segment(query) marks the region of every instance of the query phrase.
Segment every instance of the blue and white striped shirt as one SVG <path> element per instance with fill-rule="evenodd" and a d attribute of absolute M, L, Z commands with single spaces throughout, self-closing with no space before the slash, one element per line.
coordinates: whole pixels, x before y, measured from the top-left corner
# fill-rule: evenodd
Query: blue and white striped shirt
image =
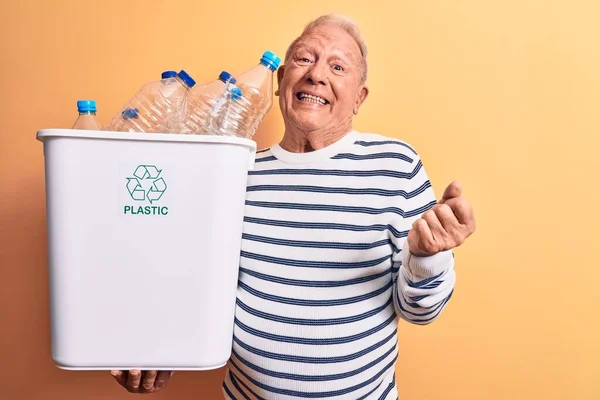
<path fill-rule="evenodd" d="M 454 262 L 451 250 L 422 258 L 409 255 L 406 238 L 413 222 L 437 202 L 419 155 L 405 142 L 375 134 L 368 134 L 352 131 L 340 140 L 322 149 L 307 153 L 291 153 L 276 145 L 258 153 L 254 170 L 249 172 L 234 331 L 233 351 L 223 383 L 225 399 L 397 399 L 394 370 L 397 357 L 397 337 L 398 317 L 417 324 L 427 324 L 439 316 L 452 294 L 455 281 Z"/>

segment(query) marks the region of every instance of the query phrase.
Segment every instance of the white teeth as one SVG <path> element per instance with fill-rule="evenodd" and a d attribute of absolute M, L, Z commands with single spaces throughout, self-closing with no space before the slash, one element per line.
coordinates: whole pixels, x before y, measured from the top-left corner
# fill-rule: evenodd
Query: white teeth
<path fill-rule="evenodd" d="M 304 93 L 300 93 L 298 96 L 300 100 L 310 102 L 318 103 L 324 105 L 328 102 L 324 99 L 320 97 Z"/>

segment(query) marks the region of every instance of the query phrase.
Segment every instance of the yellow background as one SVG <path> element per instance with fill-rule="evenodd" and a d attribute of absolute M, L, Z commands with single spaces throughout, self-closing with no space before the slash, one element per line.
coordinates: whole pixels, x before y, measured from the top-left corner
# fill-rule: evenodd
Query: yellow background
<path fill-rule="evenodd" d="M 370 95 L 355 122 L 356 128 L 405 139 L 420 151 L 438 196 L 452 179 L 460 179 L 476 211 L 479 229 L 457 253 L 458 280 L 454 298 L 440 320 L 426 327 L 400 325 L 399 387 L 402 400 L 455 399 L 600 399 L 599 358 L 600 265 L 597 246 L 600 196 L 598 185 L 600 109 L 600 3 L 593 1 L 528 0 L 499 1 L 269 1 L 120 1 L 2 1 L 0 91 L 0 353 L 1 399 L 129 399 L 106 372 L 64 372 L 54 367 L 50 357 L 43 163 L 42 145 L 33 138 L 39 128 L 70 127 L 76 118 L 76 99 L 93 97 L 98 102 L 100 122 L 105 123 L 143 83 L 155 79 L 163 69 L 186 69 L 201 83 L 214 79 L 223 68 L 235 74 L 255 64 L 265 49 L 282 55 L 306 22 L 324 12 L 337 11 L 354 17 L 361 26 L 370 51 Z M 208 373 L 180 372 L 156 399 L 219 399 L 222 370 Z M 280 139 L 283 124 L 276 104 L 255 137 L 262 148 Z"/>

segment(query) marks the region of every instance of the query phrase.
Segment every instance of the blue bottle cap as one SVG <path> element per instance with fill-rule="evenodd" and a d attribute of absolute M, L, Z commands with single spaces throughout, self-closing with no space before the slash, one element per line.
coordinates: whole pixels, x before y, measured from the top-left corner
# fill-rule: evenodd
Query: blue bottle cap
<path fill-rule="evenodd" d="M 266 51 L 261 58 L 260 63 L 268 67 L 271 71 L 275 71 L 279 66 L 281 61 L 280 57 L 279 57 L 272 52 L 270 51 Z"/>
<path fill-rule="evenodd" d="M 175 71 L 163 71 L 161 75 L 161 79 L 165 79 L 170 78 L 177 76 L 177 72 Z"/>
<path fill-rule="evenodd" d="M 229 80 L 229 83 L 234 84 L 236 83 L 236 79 L 229 73 L 226 71 L 222 71 L 220 75 L 219 76 L 219 80 L 220 80 L 225 83 L 227 83 Z"/>
<path fill-rule="evenodd" d="M 242 90 L 238 87 L 236 87 L 231 90 L 231 99 L 234 100 L 239 100 L 242 96 Z"/>
<path fill-rule="evenodd" d="M 137 108 L 131 109 L 133 108 L 126 108 L 126 109 L 122 111 L 122 118 L 125 120 L 138 118 L 138 115 L 139 111 Z"/>
<path fill-rule="evenodd" d="M 93 100 L 80 100 L 78 101 L 77 102 L 78 112 L 95 112 L 96 110 L 96 102 Z"/>
<path fill-rule="evenodd" d="M 178 77 L 190 88 L 191 88 L 196 84 L 195 80 L 184 70 L 182 70 L 178 73 Z"/>

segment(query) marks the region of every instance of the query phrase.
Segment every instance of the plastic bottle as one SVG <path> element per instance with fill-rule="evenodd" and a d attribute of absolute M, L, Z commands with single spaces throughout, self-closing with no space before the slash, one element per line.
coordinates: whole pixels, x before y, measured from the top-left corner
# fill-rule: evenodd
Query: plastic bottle
<path fill-rule="evenodd" d="M 116 131 L 157 133 L 168 132 L 167 125 L 169 120 L 173 120 L 175 115 L 182 113 L 189 90 L 196 84 L 193 78 L 183 70 L 173 76 L 172 71 L 165 71 L 161 76 L 161 80 L 151 82 L 144 85 L 119 113 L 115 115 L 105 130 Z"/>
<path fill-rule="evenodd" d="M 228 88 L 235 87 L 236 80 L 228 71 L 222 71 L 217 80 L 211 82 L 197 87 L 190 91 L 186 107 L 185 117 L 180 131 L 183 133 L 200 134 L 204 134 L 208 133 L 210 118 L 211 114 L 221 99 L 226 99 Z"/>
<path fill-rule="evenodd" d="M 259 64 L 242 73 L 237 76 L 237 82 L 236 86 L 242 90 L 243 95 L 241 99 L 230 102 L 230 106 L 225 108 L 227 115 L 221 118 L 223 126 L 227 126 L 227 120 L 232 118 L 237 120 L 236 124 L 237 128 L 236 136 L 252 138 L 267 112 L 269 111 L 273 103 L 273 75 L 279 66 L 280 62 L 280 57 L 267 50 L 261 57 Z M 229 134 L 222 129 L 216 134 Z"/>
<path fill-rule="evenodd" d="M 248 114 L 251 110 L 251 105 L 247 99 L 243 97 L 243 91 L 238 87 L 233 87 L 218 101 L 211 114 L 209 132 L 213 134 L 224 136 L 233 136 L 246 137 L 247 133 L 245 130 L 246 125 L 245 121 L 251 120 Z"/>
<path fill-rule="evenodd" d="M 191 90 L 188 90 L 184 96 L 178 96 L 173 93 L 180 89 L 177 78 L 178 74 L 174 71 L 164 71 L 161 76 L 161 81 L 159 102 L 165 102 L 167 98 L 171 104 L 170 108 L 173 109 L 167 115 L 162 127 L 160 129 L 161 132 L 170 133 L 180 133 L 181 128 L 185 115 L 186 104 Z M 193 85 L 190 85 L 190 89 L 195 86 L 195 80 Z"/>
<path fill-rule="evenodd" d="M 161 75 L 161 81 L 162 85 L 161 85 L 159 90 L 163 96 L 168 97 L 177 87 L 176 83 L 177 71 L 164 71 Z"/>
<path fill-rule="evenodd" d="M 79 115 L 71 129 L 91 130 L 102 130 L 101 124 L 97 121 L 96 116 L 96 102 L 93 100 L 77 100 L 77 106 Z"/>

